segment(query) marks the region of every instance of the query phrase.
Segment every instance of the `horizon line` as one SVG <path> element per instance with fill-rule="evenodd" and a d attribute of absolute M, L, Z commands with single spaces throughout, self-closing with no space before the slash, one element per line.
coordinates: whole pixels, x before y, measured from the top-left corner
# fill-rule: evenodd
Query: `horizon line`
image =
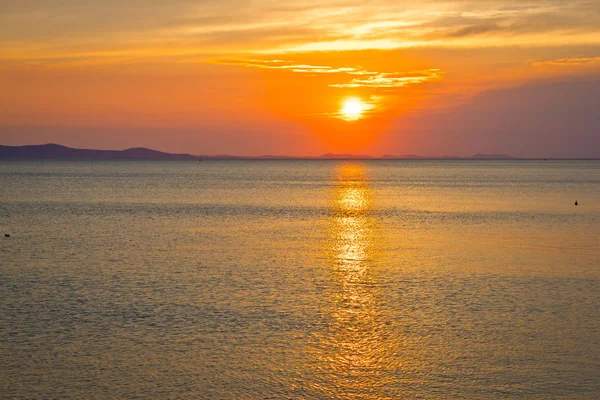
<path fill-rule="evenodd" d="M 166 156 L 171 156 L 192 157 L 200 159 L 210 159 L 214 160 L 225 159 L 229 159 L 233 160 L 237 159 L 270 160 L 314 160 L 402 160 L 600 160 L 600 157 L 517 157 L 505 154 L 493 153 L 477 153 L 465 156 L 448 155 L 386 154 L 379 156 L 373 156 L 369 154 L 335 153 L 330 152 L 313 156 L 309 155 L 295 156 L 279 154 L 280 155 L 264 154 L 255 156 L 249 155 L 221 154 L 207 154 L 173 153 L 140 146 L 121 149 L 100 149 L 71 147 L 56 143 L 45 143 L 43 144 L 9 145 L 4 145 L 0 144 L 0 148 L 4 147 L 16 149 L 21 148 L 40 148 L 54 146 L 68 150 L 79 151 L 108 152 L 114 152 L 121 153 L 133 150 L 139 150 L 162 154 Z M 48 158 L 50 157 L 30 157 L 33 159 Z M 25 159 L 29 157 L 13 157 Z M 6 159 L 1 154 L 0 159 Z M 55 159 L 60 159 L 60 157 L 52 157 Z"/>

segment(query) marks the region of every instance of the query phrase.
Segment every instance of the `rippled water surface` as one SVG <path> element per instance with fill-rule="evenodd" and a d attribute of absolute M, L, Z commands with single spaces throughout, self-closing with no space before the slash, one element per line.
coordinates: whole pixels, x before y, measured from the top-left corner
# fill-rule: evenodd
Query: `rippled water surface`
<path fill-rule="evenodd" d="M 0 238 L 0 398 L 301 399 L 478 399 L 509 398 L 544 399 L 592 399 L 600 394 L 600 162 L 596 161 L 262 161 L 146 162 L 0 162 L 0 233 L 12 236 Z"/>

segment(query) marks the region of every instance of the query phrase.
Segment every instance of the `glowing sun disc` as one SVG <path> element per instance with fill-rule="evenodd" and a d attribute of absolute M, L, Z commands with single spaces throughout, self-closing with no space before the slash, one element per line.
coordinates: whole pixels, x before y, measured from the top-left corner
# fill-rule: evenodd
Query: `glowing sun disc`
<path fill-rule="evenodd" d="M 350 120 L 356 120 L 360 118 L 365 108 L 361 101 L 355 98 L 351 98 L 345 100 L 342 105 L 342 108 L 340 109 L 340 113 L 343 119 Z"/>

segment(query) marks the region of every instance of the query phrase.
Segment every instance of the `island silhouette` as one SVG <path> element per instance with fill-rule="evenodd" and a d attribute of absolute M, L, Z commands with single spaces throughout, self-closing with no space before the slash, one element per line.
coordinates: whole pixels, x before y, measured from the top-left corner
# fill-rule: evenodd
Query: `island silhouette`
<path fill-rule="evenodd" d="M 386 154 L 380 157 L 362 154 L 342 154 L 328 153 L 318 156 L 307 156 L 297 157 L 282 155 L 243 156 L 233 155 L 208 155 L 174 154 L 141 147 L 132 148 L 121 150 L 78 149 L 52 143 L 52 144 L 15 146 L 0 145 L 0 159 L 33 159 L 95 160 L 187 160 L 210 159 L 512 159 L 513 157 L 502 154 L 477 154 L 465 157 L 449 156 L 422 156 L 410 154 L 406 155 L 394 155 Z"/>

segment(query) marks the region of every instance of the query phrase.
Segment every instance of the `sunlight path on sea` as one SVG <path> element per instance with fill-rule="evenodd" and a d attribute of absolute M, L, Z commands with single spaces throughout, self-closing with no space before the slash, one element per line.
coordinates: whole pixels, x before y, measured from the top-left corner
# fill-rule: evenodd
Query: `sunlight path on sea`
<path fill-rule="evenodd" d="M 394 389 L 395 376 L 402 371 L 396 352 L 399 341 L 393 334 L 390 321 L 386 316 L 381 284 L 371 270 L 376 260 L 380 237 L 372 211 L 372 193 L 365 168 L 357 164 L 341 164 L 337 170 L 333 192 L 332 215 L 328 228 L 328 239 L 325 251 L 332 273 L 333 282 L 330 297 L 331 307 L 330 311 L 332 322 L 330 328 L 320 340 L 319 352 L 314 354 L 317 379 L 312 390 L 321 393 L 324 398 L 393 398 L 399 395 Z"/>

